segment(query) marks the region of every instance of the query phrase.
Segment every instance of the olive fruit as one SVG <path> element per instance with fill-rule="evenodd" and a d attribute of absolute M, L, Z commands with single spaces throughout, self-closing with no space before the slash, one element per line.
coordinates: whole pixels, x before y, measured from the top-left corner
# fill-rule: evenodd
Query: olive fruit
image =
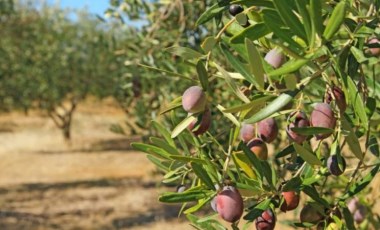
<path fill-rule="evenodd" d="M 276 122 L 274 118 L 268 118 L 258 122 L 258 133 L 262 140 L 268 143 L 270 143 L 274 140 L 275 140 L 278 134 L 278 127 Z"/>
<path fill-rule="evenodd" d="M 193 121 L 193 122 L 189 124 L 188 129 L 195 135 L 200 135 L 204 133 L 209 129 L 211 122 L 211 113 L 210 109 L 206 109 L 203 113 L 198 115 L 197 119 Z"/>
<path fill-rule="evenodd" d="M 342 156 L 342 168 L 339 167 L 338 159 L 337 155 L 331 155 L 327 160 L 327 167 L 329 171 L 332 175 L 338 176 L 342 174 L 345 171 L 346 165 L 345 159 Z"/>
<path fill-rule="evenodd" d="M 275 48 L 271 50 L 265 55 L 264 60 L 268 63 L 274 68 L 278 68 L 284 63 L 285 59 L 285 58 L 281 51 L 280 50 Z"/>
<path fill-rule="evenodd" d="M 233 16 L 235 16 L 240 13 L 244 11 L 243 7 L 241 5 L 235 4 L 231 4 L 233 5 L 230 5 L 229 9 L 229 13 Z"/>
<path fill-rule="evenodd" d="M 359 204 L 358 208 L 357 209 L 354 213 L 353 218 L 355 222 L 359 224 L 363 222 L 365 220 L 367 213 L 367 208 L 363 205 Z"/>
<path fill-rule="evenodd" d="M 185 111 L 186 111 L 190 113 L 196 113 L 204 111 L 206 104 L 206 96 L 201 87 L 197 86 L 190 86 L 184 93 L 182 97 L 182 105 Z"/>
<path fill-rule="evenodd" d="M 216 200 L 216 207 L 217 211 L 222 219 L 231 223 L 235 222 L 240 219 L 243 213 L 244 206 L 243 205 L 243 200 L 238 190 L 232 186 L 225 186 L 221 192 L 217 195 Z"/>
<path fill-rule="evenodd" d="M 371 48 L 370 46 L 369 51 L 373 56 L 379 56 L 380 54 L 380 48 L 378 47 L 373 47 Z M 370 40 L 369 38 L 368 44 L 376 44 L 380 45 L 380 43 L 379 39 L 375 38 L 371 38 Z"/>
<path fill-rule="evenodd" d="M 252 140 L 247 145 L 250 150 L 261 160 L 267 160 L 268 156 L 268 151 L 267 147 L 265 143 L 262 139 L 258 138 L 256 138 Z"/>
<path fill-rule="evenodd" d="M 335 86 L 333 86 L 332 89 L 328 90 L 326 94 L 325 102 L 329 104 L 333 101 L 333 98 L 335 98 L 335 102 L 338 107 L 340 112 L 342 113 L 346 110 L 347 106 L 345 95 L 343 91 L 339 87 Z"/>
<path fill-rule="evenodd" d="M 260 215 L 262 216 L 257 217 L 255 221 L 255 225 L 257 230 L 272 230 L 275 228 L 276 222 L 276 217 L 271 209 L 267 209 Z"/>
<path fill-rule="evenodd" d="M 284 199 L 284 201 L 281 206 L 280 209 L 284 212 L 293 210 L 297 208 L 299 204 L 300 198 L 298 194 L 294 191 L 285 191 L 281 193 Z"/>
<path fill-rule="evenodd" d="M 311 114 L 310 123 L 312 127 L 321 127 L 325 128 L 334 129 L 336 125 L 336 119 L 334 115 L 334 113 L 329 104 L 325 103 L 318 103 L 314 108 L 314 109 Z M 327 133 L 323 134 L 317 134 L 316 136 L 317 140 L 319 140 L 324 139 L 328 137 L 333 133 Z"/>
<path fill-rule="evenodd" d="M 301 111 L 297 111 L 290 114 L 288 120 L 289 123 L 286 129 L 286 132 L 290 140 L 291 140 L 299 144 L 300 144 L 306 140 L 307 138 L 307 136 L 299 134 L 290 129 L 295 128 L 300 128 L 309 127 L 310 124 L 308 119 L 305 113 Z"/>
<path fill-rule="evenodd" d="M 255 126 L 252 124 L 242 124 L 240 131 L 240 137 L 243 142 L 247 143 L 251 140 L 255 138 Z"/>
<path fill-rule="evenodd" d="M 359 203 L 359 199 L 355 197 L 356 198 L 351 199 L 347 205 L 347 207 L 352 214 L 353 214 L 353 218 L 355 222 L 359 224 L 363 222 L 365 220 L 367 213 L 367 208 L 363 205 Z"/>

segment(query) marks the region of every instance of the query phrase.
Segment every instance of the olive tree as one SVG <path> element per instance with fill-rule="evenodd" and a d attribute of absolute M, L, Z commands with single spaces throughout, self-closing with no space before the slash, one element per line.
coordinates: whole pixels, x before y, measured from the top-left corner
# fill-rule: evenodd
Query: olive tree
<path fill-rule="evenodd" d="M 26 112 L 33 107 L 45 111 L 62 131 L 65 139 L 69 140 L 71 136 L 70 129 L 73 115 L 78 103 L 89 94 L 99 97 L 103 97 L 113 95 L 116 79 L 119 73 L 117 66 L 121 65 L 114 54 L 115 46 L 114 37 L 107 31 L 105 26 L 95 17 L 83 11 L 77 12 L 77 19 L 73 20 L 68 15 L 73 12 L 47 5 L 42 5 L 40 10 L 30 2 L 25 4 L 21 1 L 16 5 L 13 13 L 4 19 L 0 27 L 2 38 L 0 42 L 1 61 L 0 76 L 2 80 L 0 84 L 0 93 L 3 109 L 22 109 Z"/>
<path fill-rule="evenodd" d="M 232 1 L 215 1 L 199 17 L 191 19 L 198 28 L 207 25 L 217 30 L 210 31 L 213 35 L 203 38 L 200 46 L 173 47 L 168 50 L 183 58 L 196 75 L 177 73 L 188 87 L 163 110 L 172 123 L 161 124 L 158 120 L 151 124 L 161 134 L 151 137 L 149 143 L 132 143 L 133 148 L 147 153 L 147 158 L 164 173 L 163 184 L 179 184 L 178 190 L 165 192 L 158 197 L 161 202 L 182 204 L 181 213 L 185 214 L 193 226 L 198 229 L 226 229 L 226 224 L 230 223 L 233 229 L 246 229 L 254 222 L 257 229 L 275 229 L 277 214 L 293 210 L 299 217 L 283 221 L 295 227 L 326 229 L 379 229 L 379 214 L 372 209 L 378 198 L 365 195 L 373 192 L 370 184 L 380 169 L 378 140 L 379 136 L 379 34 L 379 1 L 371 0 L 352 1 L 298 0 L 236 0 Z M 209 210 L 209 205 L 216 211 L 201 217 L 198 211 L 204 209 Z M 156 44 L 162 49 L 162 44 Z"/>

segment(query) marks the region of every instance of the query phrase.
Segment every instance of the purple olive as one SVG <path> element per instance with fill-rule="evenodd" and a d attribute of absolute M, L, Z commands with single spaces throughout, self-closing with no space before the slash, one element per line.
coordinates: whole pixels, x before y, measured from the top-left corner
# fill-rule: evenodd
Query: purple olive
<path fill-rule="evenodd" d="M 359 204 L 359 205 L 357 209 L 354 213 L 353 218 L 355 221 L 355 222 L 359 224 L 363 222 L 366 218 L 367 212 L 367 208 L 363 205 Z"/>
<path fill-rule="evenodd" d="M 240 131 L 240 136 L 241 140 L 245 143 L 247 143 L 251 140 L 255 138 L 255 126 L 252 124 L 242 124 Z"/>
<path fill-rule="evenodd" d="M 189 124 L 188 128 L 193 134 L 197 136 L 202 134 L 206 132 L 209 128 L 211 124 L 211 113 L 210 109 L 206 109 L 202 114 L 199 114 L 196 120 Z M 200 123 L 199 121 L 200 119 Z"/>
<path fill-rule="evenodd" d="M 310 122 L 312 127 L 320 127 L 332 129 L 335 129 L 336 123 L 336 119 L 334 115 L 334 113 L 329 104 L 325 103 L 317 103 L 315 107 L 311 114 Z M 317 134 L 316 136 L 317 140 L 319 140 L 324 139 L 328 137 L 333 133 L 329 133 L 325 134 Z"/>
<path fill-rule="evenodd" d="M 278 127 L 276 122 L 274 118 L 268 118 L 263 120 L 258 123 L 258 133 L 262 140 L 263 140 L 267 143 L 271 143 L 274 139 L 275 140 L 278 134 Z"/>
<path fill-rule="evenodd" d="M 288 118 L 288 122 L 290 122 L 287 127 L 286 130 L 289 139 L 299 144 L 300 144 L 306 140 L 307 138 L 307 136 L 302 135 L 295 132 L 290 129 L 295 128 L 301 128 L 308 127 L 310 126 L 309 121 L 305 113 L 301 111 L 297 111 L 292 113 L 291 113 Z"/>
<path fill-rule="evenodd" d="M 206 96 L 201 87 L 197 86 L 190 86 L 184 93 L 182 97 L 182 105 L 185 111 L 186 111 L 190 113 L 196 113 L 204 111 L 206 104 Z"/>
<path fill-rule="evenodd" d="M 369 48 L 369 53 L 370 51 L 371 55 L 375 56 L 379 56 L 380 54 L 380 48 L 378 47 L 372 47 L 374 48 Z M 380 45 L 380 43 L 379 39 L 375 38 L 371 38 L 368 42 L 368 44 L 376 44 Z"/>
<path fill-rule="evenodd" d="M 260 215 L 262 216 L 257 217 L 255 221 L 255 225 L 257 230 L 272 230 L 275 228 L 276 222 L 276 217 L 271 209 L 267 209 Z"/>
<path fill-rule="evenodd" d="M 285 59 L 285 58 L 281 51 L 280 50 L 275 48 L 269 51 L 264 58 L 274 69 L 278 68 L 284 63 Z"/>
<path fill-rule="evenodd" d="M 335 99 L 335 102 L 338 107 L 340 112 L 343 113 L 344 113 L 347 107 L 347 105 L 345 95 L 343 91 L 338 87 L 337 86 L 333 86 L 332 89 L 328 90 L 326 94 L 325 102 L 329 104 Z"/>
<path fill-rule="evenodd" d="M 216 207 L 217 211 L 222 219 L 231 223 L 238 221 L 241 217 L 243 213 L 244 206 L 243 204 L 243 200 L 238 190 L 235 188 L 231 186 L 225 186 L 221 192 L 217 195 L 216 200 Z"/>
<path fill-rule="evenodd" d="M 354 213 L 359 205 L 359 199 L 356 197 L 355 197 L 349 201 L 347 205 L 347 207 L 352 214 L 354 214 Z"/>
<path fill-rule="evenodd" d="M 337 155 L 331 155 L 327 160 L 327 167 L 331 174 L 337 176 L 341 175 L 345 171 L 346 165 L 345 159 L 342 156 L 342 170 L 339 166 L 338 159 Z"/>
<path fill-rule="evenodd" d="M 229 9 L 229 13 L 233 16 L 235 16 L 240 13 L 244 11 L 243 7 L 241 5 L 235 4 L 231 4 L 233 5 L 230 5 Z"/>

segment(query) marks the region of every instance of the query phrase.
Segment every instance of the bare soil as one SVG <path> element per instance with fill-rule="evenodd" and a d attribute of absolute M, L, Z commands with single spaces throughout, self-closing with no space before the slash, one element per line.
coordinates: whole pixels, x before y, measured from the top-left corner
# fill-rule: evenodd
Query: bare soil
<path fill-rule="evenodd" d="M 62 135 L 49 118 L 38 112 L 32 112 L 27 116 L 21 113 L 0 114 L 0 229 L 131 229 L 135 230 L 148 229 L 192 229 L 183 218 L 177 218 L 178 206 L 163 205 L 156 200 L 161 191 L 175 188 L 160 188 L 154 166 L 149 163 L 144 154 L 131 150 L 129 146 L 132 141 L 138 141 L 139 137 L 125 137 L 112 133 L 109 129 L 112 123 L 121 122 L 126 119 L 125 114 L 110 101 L 97 102 L 93 100 L 79 106 L 78 111 L 74 114 L 73 129 L 73 140 L 70 145 L 63 140 Z"/>

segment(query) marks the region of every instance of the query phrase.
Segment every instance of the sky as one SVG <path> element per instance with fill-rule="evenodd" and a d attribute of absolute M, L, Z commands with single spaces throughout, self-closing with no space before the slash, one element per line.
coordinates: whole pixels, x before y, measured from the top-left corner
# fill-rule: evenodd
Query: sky
<path fill-rule="evenodd" d="M 99 14 L 97 15 L 103 16 L 106 9 L 108 8 L 109 4 L 109 0 L 48 0 L 48 2 L 53 4 L 57 2 L 60 2 L 60 6 L 63 8 L 68 8 L 81 9 L 85 7 L 87 8 L 90 13 Z"/>

